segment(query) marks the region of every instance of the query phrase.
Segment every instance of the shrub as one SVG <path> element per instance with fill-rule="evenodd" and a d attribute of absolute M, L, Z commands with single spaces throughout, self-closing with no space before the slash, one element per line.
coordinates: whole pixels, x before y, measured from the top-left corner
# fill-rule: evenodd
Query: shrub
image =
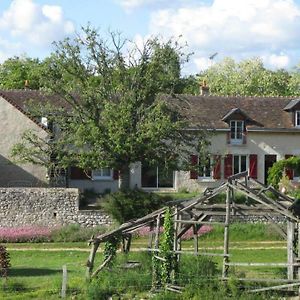
<path fill-rule="evenodd" d="M 23 226 L 25 227 L 8 228 L 4 227 L 0 228 L 0 242 L 6 243 L 9 242 L 16 242 L 14 243 L 23 242 L 47 242 L 51 240 L 51 231 L 49 228 L 43 227 Z"/>
<path fill-rule="evenodd" d="M 9 254 L 4 246 L 0 245 L 0 276 L 2 277 L 6 277 L 8 276 L 8 272 L 11 265 L 10 262 L 10 258 Z"/>
<path fill-rule="evenodd" d="M 119 191 L 115 193 L 106 195 L 102 204 L 104 210 L 114 218 L 118 223 L 123 223 L 132 219 L 138 218 L 143 216 L 147 214 L 164 206 L 166 202 L 171 200 L 171 198 L 166 196 L 159 195 L 154 193 L 149 193 L 139 190 L 127 190 L 123 191 Z"/>
<path fill-rule="evenodd" d="M 99 226 L 91 228 L 82 227 L 78 224 L 72 224 L 63 227 L 54 229 L 51 234 L 51 239 L 55 242 L 75 242 L 86 241 L 90 239 L 92 235 L 95 235 L 103 233 L 108 229 L 106 226 Z"/>

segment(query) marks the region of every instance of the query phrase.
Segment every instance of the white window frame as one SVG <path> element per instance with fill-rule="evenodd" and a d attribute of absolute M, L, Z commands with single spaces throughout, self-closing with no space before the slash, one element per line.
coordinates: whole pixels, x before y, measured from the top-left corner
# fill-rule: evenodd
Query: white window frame
<path fill-rule="evenodd" d="M 245 154 L 233 154 L 232 159 L 232 174 L 234 175 L 239 173 L 242 172 L 249 170 L 249 155 Z M 235 173 L 234 171 L 235 171 L 234 165 L 235 159 L 234 159 L 236 156 L 239 157 L 239 172 Z M 246 169 L 243 171 L 241 171 L 241 157 L 244 156 L 246 157 Z"/>
<path fill-rule="evenodd" d="M 206 161 L 209 161 L 210 167 L 210 175 L 208 176 L 206 176 L 206 166 L 203 166 L 203 172 L 204 176 L 202 176 L 198 175 L 198 178 L 200 180 L 211 180 L 213 178 L 212 173 L 212 161 L 210 157 L 206 159 L 208 160 Z M 198 163 L 199 169 L 198 174 L 200 173 L 200 159 L 198 156 Z"/>
<path fill-rule="evenodd" d="M 230 123 L 230 143 L 232 144 L 239 145 L 243 144 L 243 135 L 244 121 L 240 120 L 231 120 Z M 242 129 L 241 134 L 241 138 L 237 138 L 238 132 L 237 128 L 238 128 L 237 124 L 240 123 L 241 123 L 241 127 Z M 232 124 L 234 124 L 234 138 L 231 137 L 232 129 Z"/>
<path fill-rule="evenodd" d="M 47 128 L 48 128 L 48 118 L 46 117 L 41 117 L 41 122 L 40 123 Z"/>
<path fill-rule="evenodd" d="M 110 173 L 109 177 L 108 175 L 103 175 L 103 171 L 109 169 L 107 168 L 100 168 L 102 169 L 92 170 L 92 180 L 112 180 L 113 176 L 113 171 L 114 170 L 110 169 Z M 100 172 L 100 176 L 99 174 Z"/>
<path fill-rule="evenodd" d="M 295 127 L 300 127 L 300 110 L 296 110 L 298 111 L 295 111 Z"/>

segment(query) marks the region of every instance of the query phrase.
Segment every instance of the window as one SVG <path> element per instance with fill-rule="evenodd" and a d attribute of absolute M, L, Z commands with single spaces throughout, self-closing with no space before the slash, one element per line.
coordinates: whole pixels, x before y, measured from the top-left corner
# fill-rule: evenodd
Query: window
<path fill-rule="evenodd" d="M 295 169 L 294 172 L 294 178 L 293 179 L 297 181 L 299 181 L 300 179 L 300 173 L 298 169 Z"/>
<path fill-rule="evenodd" d="M 247 169 L 247 155 L 234 155 L 233 158 L 233 174 L 235 174 L 246 171 Z"/>
<path fill-rule="evenodd" d="M 211 178 L 211 162 L 209 157 L 207 157 L 204 161 L 200 161 L 199 159 L 199 170 L 198 177 L 201 178 Z"/>
<path fill-rule="evenodd" d="M 241 144 L 243 143 L 243 139 L 244 123 L 243 121 L 239 121 L 234 120 L 230 121 L 230 139 L 232 144 Z"/>
<path fill-rule="evenodd" d="M 174 186 L 174 172 L 171 170 L 167 170 L 163 167 L 155 166 L 150 165 L 145 162 L 142 165 L 142 187 L 145 188 L 173 188 Z"/>
<path fill-rule="evenodd" d="M 112 169 L 108 168 L 104 168 L 100 169 L 94 170 L 92 172 L 92 179 L 95 180 L 112 179 Z"/>
<path fill-rule="evenodd" d="M 296 111 L 295 114 L 295 125 L 296 127 L 300 127 L 300 111 Z"/>

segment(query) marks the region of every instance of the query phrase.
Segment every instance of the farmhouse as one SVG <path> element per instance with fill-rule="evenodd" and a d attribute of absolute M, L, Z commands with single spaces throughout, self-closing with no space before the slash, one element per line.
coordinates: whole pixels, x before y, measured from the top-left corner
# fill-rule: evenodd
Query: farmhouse
<path fill-rule="evenodd" d="M 191 158 L 192 165 L 198 166 L 197 171 L 185 172 L 176 170 L 167 173 L 159 167 L 150 167 L 139 162 L 131 166 L 130 186 L 152 190 L 162 189 L 167 190 L 178 190 L 184 188 L 191 190 L 197 190 L 217 186 L 231 175 L 248 170 L 251 177 L 265 183 L 268 170 L 275 161 L 293 156 L 300 155 L 300 99 L 281 97 L 229 97 L 211 96 L 207 94 L 207 86 L 204 93 L 198 96 L 186 95 L 167 96 L 165 100 L 176 106 L 189 122 L 190 126 L 189 130 L 207 129 L 210 134 L 211 143 L 208 150 L 209 156 L 200 158 L 196 152 Z M 62 105 L 57 97 L 47 97 L 39 91 L 25 90 L 0 91 L 0 114 L 2 133 L 2 142 L 0 147 L 1 165 L 0 186 L 45 186 L 49 185 L 47 169 L 29 164 L 24 166 L 13 162 L 10 157 L 10 150 L 13 145 L 20 140 L 22 133 L 28 129 L 36 131 L 42 136 L 49 134 L 49 125 L 45 116 L 34 118 L 27 113 L 26 104 L 29 99 L 41 103 L 50 101 L 56 105 Z M 93 189 L 98 192 L 118 190 L 118 179 L 117 172 L 109 169 L 93 170 L 88 174 L 74 167 L 67 170 L 65 185 L 82 189 Z M 298 181 L 300 178 L 300 174 L 292 170 L 288 170 L 287 174 L 291 180 Z"/>

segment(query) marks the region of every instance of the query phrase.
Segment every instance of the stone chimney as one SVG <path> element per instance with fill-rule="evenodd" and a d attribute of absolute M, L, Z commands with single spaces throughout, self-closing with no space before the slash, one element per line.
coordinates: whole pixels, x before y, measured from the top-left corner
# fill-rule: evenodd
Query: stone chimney
<path fill-rule="evenodd" d="M 203 96 L 208 96 L 209 94 L 209 87 L 206 82 L 204 79 L 202 83 L 200 83 L 200 95 Z"/>
<path fill-rule="evenodd" d="M 24 89 L 26 90 L 30 89 L 29 84 L 29 80 L 26 79 L 24 83 Z"/>

